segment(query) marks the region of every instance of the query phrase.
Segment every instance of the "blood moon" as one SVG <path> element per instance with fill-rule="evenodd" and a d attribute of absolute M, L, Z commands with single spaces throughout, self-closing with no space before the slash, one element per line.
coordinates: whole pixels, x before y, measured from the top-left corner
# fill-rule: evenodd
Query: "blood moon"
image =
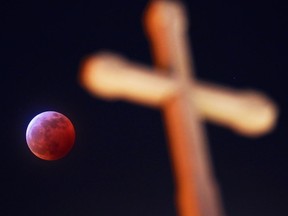
<path fill-rule="evenodd" d="M 34 117 L 29 124 L 26 131 L 26 139 L 28 146 L 32 152 L 34 154 L 38 157 L 45 160 L 55 160 L 59 159 L 63 157 L 70 151 L 74 144 L 75 138 L 75 131 L 72 123 L 67 117 L 60 113 L 53 111 L 48 111 L 41 113 Z"/>

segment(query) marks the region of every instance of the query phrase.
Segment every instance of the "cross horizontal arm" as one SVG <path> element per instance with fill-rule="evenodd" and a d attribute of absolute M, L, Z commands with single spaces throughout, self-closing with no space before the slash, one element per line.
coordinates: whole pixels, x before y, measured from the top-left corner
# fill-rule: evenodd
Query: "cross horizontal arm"
<path fill-rule="evenodd" d="M 85 61 L 82 68 L 81 79 L 82 85 L 91 93 L 106 99 L 115 100 L 123 99 L 132 102 L 158 107 L 170 100 L 177 94 L 179 88 L 171 77 L 164 76 L 164 72 L 159 72 L 155 73 L 156 70 L 139 64 L 130 62 L 124 58 L 114 54 L 102 53 L 91 57 Z M 195 103 L 196 107 L 203 118 L 220 125 L 226 126 L 244 135 L 251 136 L 257 136 L 270 131 L 273 127 L 276 121 L 277 115 L 277 107 L 272 101 L 260 92 L 249 90 L 237 90 L 201 81 L 196 81 L 195 86 L 194 95 L 191 88 L 191 98 Z"/>

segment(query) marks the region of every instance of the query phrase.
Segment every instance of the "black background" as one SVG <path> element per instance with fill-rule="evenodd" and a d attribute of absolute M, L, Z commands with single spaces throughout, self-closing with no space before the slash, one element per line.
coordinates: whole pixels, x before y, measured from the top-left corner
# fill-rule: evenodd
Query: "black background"
<path fill-rule="evenodd" d="M 1 37 L 0 41 L 1 99 L 1 164 L 0 215 L 76 215 L 175 216 L 176 212 L 173 202 L 174 186 L 162 120 L 160 111 L 127 102 L 110 102 L 90 96 L 79 84 L 77 79 L 81 60 L 89 54 L 104 50 L 112 51 L 141 63 L 152 65 L 149 45 L 142 27 L 142 15 L 148 1 L 113 0 L 95 1 L 72 2 L 54 1 L 1 1 L 0 7 Z M 287 104 L 287 16 L 284 1 L 204 1 L 186 1 L 190 23 L 189 35 L 193 46 L 198 78 L 213 82 L 238 88 L 251 88 L 266 92 L 279 106 L 281 112 L 274 132 L 258 138 L 249 138 L 238 135 L 227 128 L 205 123 L 216 176 L 220 185 L 227 215 L 232 216 L 250 215 L 255 216 L 288 215 L 288 187 Z M 75 125 L 77 138 L 75 145 L 69 155 L 58 161 L 49 162 L 38 159 L 31 153 L 26 144 L 25 135 L 26 128 L 30 120 L 39 113 L 48 110 L 55 110 L 68 116 Z"/>

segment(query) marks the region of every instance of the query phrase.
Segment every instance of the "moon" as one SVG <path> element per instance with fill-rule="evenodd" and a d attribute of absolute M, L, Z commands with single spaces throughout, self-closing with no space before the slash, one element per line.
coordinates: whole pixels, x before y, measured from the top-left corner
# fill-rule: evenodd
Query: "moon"
<path fill-rule="evenodd" d="M 32 119 L 27 128 L 26 133 L 26 140 L 29 148 L 33 154 L 42 159 L 47 160 L 57 160 L 64 157 L 70 151 L 74 144 L 75 140 L 75 131 L 72 123 L 67 117 L 60 113 L 53 111 L 47 111 L 39 114 Z"/>

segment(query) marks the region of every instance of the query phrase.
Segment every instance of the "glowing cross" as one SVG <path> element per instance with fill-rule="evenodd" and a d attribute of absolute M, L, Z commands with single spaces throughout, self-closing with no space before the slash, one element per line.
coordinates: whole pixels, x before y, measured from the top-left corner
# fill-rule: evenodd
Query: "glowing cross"
<path fill-rule="evenodd" d="M 205 138 L 201 126 L 201 116 L 220 124 L 228 126 L 243 134 L 250 135 L 258 135 L 268 131 L 273 127 L 277 110 L 274 104 L 264 96 L 255 92 L 248 92 L 244 93 L 213 85 L 194 81 L 192 77 L 194 70 L 186 33 L 187 29 L 187 22 L 183 5 L 178 2 L 164 1 L 152 1 L 145 14 L 146 29 L 150 38 L 157 68 L 153 74 L 149 68 L 136 64 L 131 63 L 119 56 L 103 53 L 88 59 L 83 66 L 81 77 L 82 85 L 93 94 L 108 99 L 122 99 L 154 106 L 159 106 L 163 109 L 170 143 L 170 148 L 174 166 L 176 186 L 176 199 L 179 215 L 184 216 L 224 216 L 216 182 L 213 177 L 208 150 L 205 144 Z"/>

